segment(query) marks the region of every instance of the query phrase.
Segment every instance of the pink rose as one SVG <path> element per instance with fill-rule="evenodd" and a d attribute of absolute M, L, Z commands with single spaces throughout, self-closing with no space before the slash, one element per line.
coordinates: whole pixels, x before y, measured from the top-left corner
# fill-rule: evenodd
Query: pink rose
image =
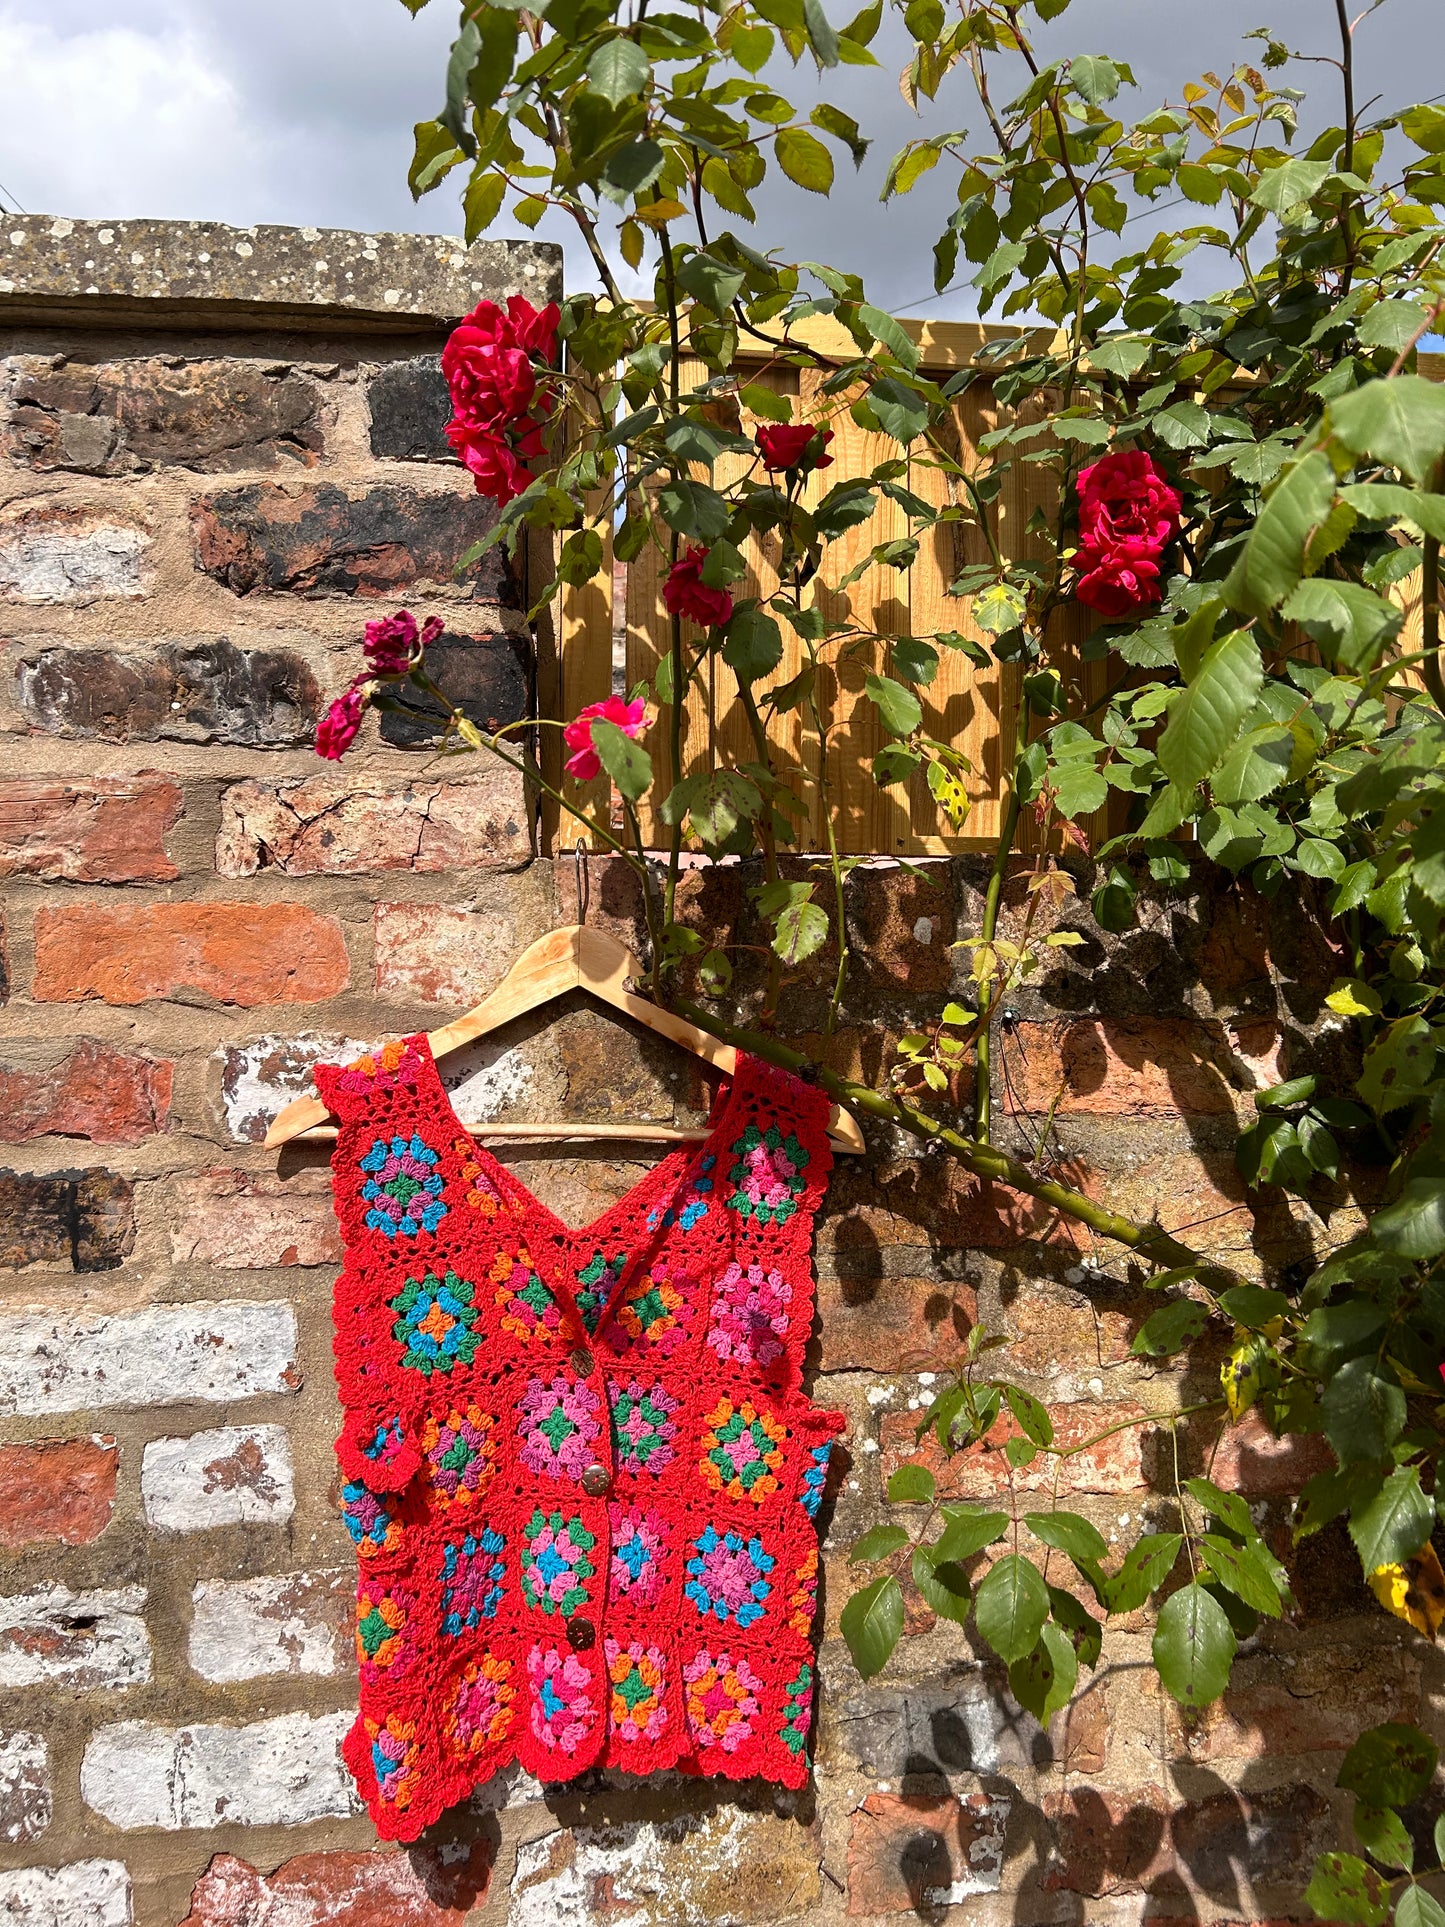
<path fill-rule="evenodd" d="M 379 677 L 396 677 L 406 674 L 420 659 L 422 652 L 433 643 L 442 632 L 444 625 L 440 618 L 431 617 L 420 631 L 413 615 L 408 610 L 401 610 L 391 617 L 375 620 L 366 625 L 363 653 L 369 674 Z"/>
<path fill-rule="evenodd" d="M 592 740 L 592 725 L 598 719 L 613 723 L 634 739 L 642 733 L 647 721 L 646 705 L 642 699 L 626 703 L 620 696 L 612 695 L 603 702 L 585 706 L 564 730 L 564 741 L 573 752 L 565 765 L 567 773 L 579 781 L 592 781 L 601 774 L 601 762 Z"/>
<path fill-rule="evenodd" d="M 359 681 L 330 705 L 318 724 L 315 739 L 315 753 L 327 760 L 339 760 L 358 734 L 366 702 L 365 686 Z"/>
<path fill-rule="evenodd" d="M 663 600 L 668 612 L 688 618 L 703 627 L 719 626 L 729 621 L 733 612 L 733 598 L 727 590 L 711 588 L 701 581 L 701 572 L 709 554 L 705 547 L 693 546 L 673 565 L 663 585 Z"/>

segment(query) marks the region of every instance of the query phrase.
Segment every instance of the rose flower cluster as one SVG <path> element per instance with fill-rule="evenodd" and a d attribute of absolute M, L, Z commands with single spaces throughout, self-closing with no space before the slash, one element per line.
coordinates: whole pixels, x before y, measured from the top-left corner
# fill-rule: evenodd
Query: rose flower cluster
<path fill-rule="evenodd" d="M 320 720 L 315 737 L 316 754 L 327 760 L 339 760 L 357 736 L 365 708 L 380 681 L 400 679 L 418 666 L 425 650 L 440 637 L 444 627 L 441 617 L 431 617 L 420 628 L 411 612 L 404 609 L 389 617 L 367 623 L 362 650 L 365 666 L 342 696 L 332 702 Z"/>
<path fill-rule="evenodd" d="M 1108 454 L 1079 475 L 1079 544 L 1074 563 L 1079 573 L 1078 600 L 1111 620 L 1121 620 L 1162 601 L 1159 560 L 1179 532 L 1182 502 L 1151 457 L 1142 451 L 1121 451 Z"/>
<path fill-rule="evenodd" d="M 517 496 L 536 478 L 529 465 L 545 456 L 543 428 L 555 405 L 555 394 L 537 371 L 556 364 L 559 309 L 555 303 L 537 311 L 523 296 L 512 295 L 505 310 L 485 299 L 454 329 L 443 352 L 441 365 L 452 399 L 453 417 L 446 432 L 455 452 L 474 477 L 477 491 L 503 505 Z"/>

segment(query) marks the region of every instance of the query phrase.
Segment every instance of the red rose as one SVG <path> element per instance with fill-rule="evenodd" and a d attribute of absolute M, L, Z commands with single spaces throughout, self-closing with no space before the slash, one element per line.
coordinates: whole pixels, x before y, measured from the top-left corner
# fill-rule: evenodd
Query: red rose
<path fill-rule="evenodd" d="M 810 471 L 831 466 L 834 458 L 824 452 L 834 436 L 833 431 L 805 424 L 768 424 L 757 428 L 756 439 L 762 456 L 764 469 L 770 472 L 784 472 L 797 469 Z"/>
<path fill-rule="evenodd" d="M 598 719 L 610 721 L 634 739 L 643 732 L 647 721 L 646 703 L 641 698 L 629 703 L 619 696 L 611 695 L 605 701 L 585 706 L 564 730 L 564 740 L 573 753 L 564 765 L 568 774 L 580 781 L 594 780 L 601 772 L 601 762 L 593 741 L 593 724 Z"/>
<path fill-rule="evenodd" d="M 1141 451 L 1116 451 L 1103 457 L 1079 476 L 1079 548 L 1074 562 L 1079 574 L 1078 599 L 1110 619 L 1120 619 L 1163 600 L 1158 561 L 1180 530 L 1181 499 L 1149 455 Z"/>
<path fill-rule="evenodd" d="M 527 413 L 536 391 L 536 378 L 530 359 L 521 349 L 487 343 L 458 349 L 452 356 L 448 377 L 455 417 L 480 426 L 497 429 Z"/>
<path fill-rule="evenodd" d="M 535 477 L 518 458 L 506 440 L 484 428 L 461 420 L 455 420 L 447 427 L 447 435 L 457 455 L 474 477 L 478 493 L 489 496 L 502 506 L 522 493 Z"/>
<path fill-rule="evenodd" d="M 533 357 L 548 363 L 556 359 L 559 310 L 554 303 L 538 311 L 523 296 L 513 295 L 505 310 L 485 299 L 454 330 L 443 351 L 441 366 L 452 397 L 454 416 L 446 431 L 454 449 L 475 478 L 477 490 L 503 505 L 522 492 L 535 477 L 525 463 L 545 456 L 540 424 L 552 412 L 554 397 L 539 387 Z"/>
<path fill-rule="evenodd" d="M 720 626 L 732 618 L 733 598 L 726 589 L 714 589 L 701 582 L 701 570 L 709 555 L 706 548 L 694 545 L 672 567 L 663 585 L 662 593 L 665 606 L 670 613 L 688 618 L 703 627 Z"/>
<path fill-rule="evenodd" d="M 317 755 L 327 760 L 339 760 L 358 734 L 366 701 L 362 686 L 359 682 L 346 691 L 344 695 L 332 703 L 320 720 L 315 734 L 315 748 Z"/>

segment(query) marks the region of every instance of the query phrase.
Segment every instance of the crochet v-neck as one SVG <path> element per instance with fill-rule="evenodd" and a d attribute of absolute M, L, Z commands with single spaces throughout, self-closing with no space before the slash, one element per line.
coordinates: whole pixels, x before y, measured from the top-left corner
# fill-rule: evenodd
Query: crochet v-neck
<path fill-rule="evenodd" d="M 510 1191 L 551 1236 L 575 1247 L 595 1241 L 612 1219 L 632 1215 L 640 1204 L 656 1202 L 651 1193 L 661 1197 L 676 1190 L 704 1168 L 707 1158 L 718 1159 L 752 1061 L 740 1052 L 734 1072 L 717 1090 L 709 1115 L 707 1138 L 697 1144 L 677 1146 L 594 1218 L 581 1226 L 570 1226 L 535 1195 L 528 1185 L 479 1138 L 472 1141 L 472 1156 L 503 1195 Z M 455 1142 L 471 1135 L 458 1116 L 425 1035 L 415 1039 L 419 1058 L 433 1085 L 431 1096 Z"/>

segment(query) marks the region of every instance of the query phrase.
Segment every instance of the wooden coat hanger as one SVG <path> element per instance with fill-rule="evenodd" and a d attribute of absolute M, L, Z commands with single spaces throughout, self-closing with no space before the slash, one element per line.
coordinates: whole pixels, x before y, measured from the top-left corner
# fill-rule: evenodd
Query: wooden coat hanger
<path fill-rule="evenodd" d="M 618 939 L 583 923 L 553 930 L 528 947 L 489 996 L 465 1015 L 428 1035 L 434 1060 L 499 1029 L 509 1022 L 578 988 L 691 1052 L 728 1076 L 734 1072 L 739 1053 L 696 1025 L 627 990 L 626 984 L 643 976 L 640 962 Z M 566 1122 L 478 1125 L 471 1134 L 501 1141 L 585 1139 L 677 1143 L 705 1141 L 707 1129 L 686 1131 L 652 1124 Z M 294 1099 L 276 1118 L 263 1141 L 266 1148 L 276 1148 L 302 1137 L 316 1140 L 337 1135 L 329 1110 L 318 1096 Z M 867 1148 L 859 1126 L 852 1114 L 834 1106 L 829 1119 L 829 1135 L 835 1152 L 860 1155 Z"/>

